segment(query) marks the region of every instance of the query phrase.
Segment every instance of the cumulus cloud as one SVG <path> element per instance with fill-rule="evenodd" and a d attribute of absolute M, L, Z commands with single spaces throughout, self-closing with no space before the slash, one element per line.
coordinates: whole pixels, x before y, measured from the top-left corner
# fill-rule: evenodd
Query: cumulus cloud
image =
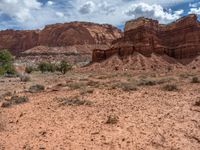
<path fill-rule="evenodd" d="M 0 7 L 0 11 L 5 14 L 6 14 L 11 17 L 15 19 L 20 22 L 23 22 L 29 20 L 32 16 L 31 11 L 33 10 L 37 10 L 41 8 L 41 3 L 37 2 L 39 1 L 33 0 L 28 0 L 30 1 L 24 0 L 1 0 Z"/>
<path fill-rule="evenodd" d="M 181 17 L 179 16 L 185 11 L 181 10 L 180 10 L 172 12 L 172 10 L 171 9 L 168 13 L 162 6 L 156 4 L 152 5 L 149 5 L 145 3 L 137 3 L 139 4 L 134 4 L 129 7 L 129 9 L 124 12 L 126 15 L 131 16 L 135 18 L 141 17 L 142 16 L 150 18 L 157 19 L 162 23 L 167 23 L 177 19 Z"/>
<path fill-rule="evenodd" d="M 195 14 L 200 15 L 200 8 L 191 8 L 189 12 L 187 13 L 190 14 Z"/>
<path fill-rule="evenodd" d="M 177 0 L 117 0 L 113 1 L 107 0 L 0 0 L 0 29 L 13 28 L 29 29 L 36 28 L 41 28 L 45 26 L 43 25 L 61 22 L 78 21 L 88 21 L 100 23 L 107 23 L 115 25 L 122 25 L 125 21 L 136 18 L 142 16 L 157 19 L 162 23 L 167 23 L 175 20 L 179 18 L 184 12 L 183 10 L 175 10 L 169 9 L 170 7 L 181 3 L 186 2 L 190 3 L 196 6 L 197 4 L 192 3 L 193 0 L 183 0 L 185 1 Z M 191 12 L 199 13 L 199 8 L 191 6 Z M 7 19 L 5 19 L 5 15 Z"/>
<path fill-rule="evenodd" d="M 53 1 L 49 1 L 46 3 L 48 6 L 51 6 L 55 3 Z"/>
<path fill-rule="evenodd" d="M 190 10 L 188 13 L 189 14 L 195 14 L 200 15 L 200 2 L 195 2 L 197 3 L 191 3 L 189 4 Z"/>
<path fill-rule="evenodd" d="M 189 7 L 196 7 L 200 6 L 200 2 L 195 2 L 197 3 L 191 3 L 190 2 Z"/>
<path fill-rule="evenodd" d="M 88 14 L 92 12 L 95 8 L 95 6 L 94 2 L 90 1 L 87 2 L 80 7 L 79 12 L 83 14 Z"/>

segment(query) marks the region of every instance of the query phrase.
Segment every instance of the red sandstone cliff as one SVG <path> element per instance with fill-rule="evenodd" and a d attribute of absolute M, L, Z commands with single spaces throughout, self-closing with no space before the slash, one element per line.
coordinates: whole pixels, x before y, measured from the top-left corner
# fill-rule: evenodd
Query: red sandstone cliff
<path fill-rule="evenodd" d="M 83 22 L 73 22 L 69 23 L 49 25 L 47 26 L 42 30 L 31 30 L 27 31 L 13 30 L 8 30 L 0 31 L 0 49 L 4 48 L 8 49 L 15 54 L 19 54 L 19 53 L 37 46 L 58 47 L 72 46 L 77 45 L 98 45 L 96 46 L 101 45 L 105 46 L 106 45 L 110 45 L 113 40 L 118 38 L 121 37 L 122 33 L 119 29 L 110 25 L 104 24 L 101 25 L 99 24 Z"/>
<path fill-rule="evenodd" d="M 93 51 L 93 62 L 96 62 L 104 60 L 113 55 L 118 54 L 121 58 L 126 56 L 131 55 L 135 52 L 138 52 L 146 56 L 150 56 L 152 53 L 161 54 L 161 55 L 166 54 L 169 56 L 180 59 L 189 58 L 196 56 L 200 53 L 200 23 L 197 19 L 197 15 L 189 15 L 178 20 L 170 24 L 166 25 L 159 24 L 159 22 L 155 20 L 149 19 L 142 17 L 135 20 L 128 21 L 125 26 L 124 32 L 124 36 L 114 41 L 111 49 L 105 50 L 97 50 L 99 49 Z"/>

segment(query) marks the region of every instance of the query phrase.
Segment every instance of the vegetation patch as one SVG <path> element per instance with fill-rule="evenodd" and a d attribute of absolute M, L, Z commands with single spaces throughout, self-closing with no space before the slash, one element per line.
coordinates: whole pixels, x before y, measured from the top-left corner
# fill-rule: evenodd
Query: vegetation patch
<path fill-rule="evenodd" d="M 117 124 L 119 120 L 118 116 L 114 115 L 109 115 L 107 118 L 106 124 Z"/>
<path fill-rule="evenodd" d="M 82 106 L 80 105 L 91 106 L 92 104 L 92 102 L 91 101 L 82 99 L 76 96 L 76 97 L 62 98 L 57 98 L 60 104 L 60 106 L 66 105 L 71 106 Z"/>
<path fill-rule="evenodd" d="M 94 89 L 92 88 L 82 88 L 80 91 L 80 95 L 92 94 L 94 91 Z"/>
<path fill-rule="evenodd" d="M 200 79 L 197 77 L 193 77 L 191 83 L 200 83 Z"/>
<path fill-rule="evenodd" d="M 27 82 L 31 80 L 30 76 L 29 76 L 25 74 L 23 75 L 22 73 L 20 76 L 19 74 L 20 81 L 23 82 Z"/>
<path fill-rule="evenodd" d="M 0 50 L 0 75 L 4 75 L 8 76 L 11 75 L 15 75 L 16 73 L 15 69 L 13 65 L 13 57 L 9 51 L 7 50 Z"/>
<path fill-rule="evenodd" d="M 31 66 L 26 66 L 25 71 L 26 73 L 31 74 L 34 70 L 35 72 L 35 68 Z"/>
<path fill-rule="evenodd" d="M 153 86 L 157 84 L 156 80 L 150 79 L 146 78 L 148 79 L 141 79 L 140 82 L 139 80 L 137 85 L 142 86 L 142 85 L 149 86 Z"/>
<path fill-rule="evenodd" d="M 167 84 L 163 86 L 162 89 L 166 91 L 178 91 L 178 88 L 176 84 Z"/>
<path fill-rule="evenodd" d="M 179 76 L 182 78 L 188 78 L 194 76 L 194 74 L 193 73 L 185 72 L 186 73 L 181 73 Z"/>
<path fill-rule="evenodd" d="M 29 88 L 29 92 L 34 93 L 40 92 L 44 91 L 45 87 L 43 85 L 37 84 L 35 85 L 34 85 Z"/>
<path fill-rule="evenodd" d="M 67 84 L 68 87 L 73 90 L 84 88 L 86 87 L 86 83 L 84 82 L 75 82 Z"/>
<path fill-rule="evenodd" d="M 11 98 L 3 102 L 1 107 L 5 107 L 3 108 L 9 107 L 13 105 L 16 105 L 21 104 L 27 102 L 28 102 L 29 98 L 28 100 L 28 97 L 24 96 L 12 96 Z"/>
<path fill-rule="evenodd" d="M 195 106 L 196 106 L 200 107 L 200 97 L 199 100 L 196 101 L 194 105 Z"/>

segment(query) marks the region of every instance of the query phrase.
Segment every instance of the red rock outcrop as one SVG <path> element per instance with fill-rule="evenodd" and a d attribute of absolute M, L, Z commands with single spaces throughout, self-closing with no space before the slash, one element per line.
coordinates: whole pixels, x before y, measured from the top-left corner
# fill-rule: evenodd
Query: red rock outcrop
<path fill-rule="evenodd" d="M 128 21 L 125 26 L 124 32 L 124 36 L 114 41 L 111 49 L 105 50 L 101 50 L 97 49 L 93 51 L 93 62 L 98 62 L 106 59 L 113 55 L 117 54 L 121 57 L 132 55 L 134 52 L 138 52 L 146 56 L 150 56 L 152 53 L 161 54 L 161 55 L 166 54 L 171 57 L 179 59 L 190 58 L 195 56 L 200 53 L 200 24 L 198 20 L 196 15 L 189 15 L 178 20 L 170 24 L 166 25 L 159 24 L 159 22 L 155 20 L 149 19 L 142 17 L 135 20 Z"/>
<path fill-rule="evenodd" d="M 36 31 L 29 31 L 21 30 L 23 31 L 7 30 L 3 30 L 5 31 L 0 31 L 0 49 L 7 49 L 11 50 L 12 53 L 17 54 L 27 49 L 29 49 L 33 47 L 38 44 L 39 33 Z"/>
<path fill-rule="evenodd" d="M 122 33 L 119 29 L 110 25 L 104 24 L 98 24 L 86 22 L 73 22 L 69 23 L 49 25 L 48 25 L 42 30 L 31 30 L 27 31 L 13 30 L 8 30 L 0 31 L 0 49 L 4 48 L 8 49 L 12 52 L 17 55 L 19 53 L 37 46 L 57 47 L 61 47 L 77 45 L 110 45 L 113 40 L 118 38 L 121 37 Z"/>

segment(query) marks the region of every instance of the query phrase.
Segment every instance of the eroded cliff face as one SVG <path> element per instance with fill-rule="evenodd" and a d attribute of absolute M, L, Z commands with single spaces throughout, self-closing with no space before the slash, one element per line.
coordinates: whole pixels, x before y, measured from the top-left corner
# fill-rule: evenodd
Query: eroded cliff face
<path fill-rule="evenodd" d="M 37 46 L 58 47 L 64 47 L 78 45 L 105 45 L 109 46 L 113 40 L 118 38 L 121 37 L 122 33 L 119 29 L 110 25 L 104 24 L 103 25 L 99 24 L 84 22 L 73 22 L 69 23 L 59 24 L 50 25 L 46 26 L 43 30 L 31 30 L 27 31 L 13 30 L 8 30 L 0 31 L 0 49 L 4 48 L 8 49 L 12 52 L 17 55 L 21 55 L 19 53 Z"/>
<path fill-rule="evenodd" d="M 176 59 L 192 58 L 200 53 L 200 24 L 197 19 L 197 15 L 189 15 L 178 20 L 170 24 L 166 25 L 159 24 L 158 21 L 150 19 L 144 18 L 139 18 L 135 20 L 128 21 L 125 26 L 124 32 L 124 36 L 114 41 L 111 49 L 105 50 L 94 50 L 93 55 L 93 61 L 95 62 L 104 60 L 113 55 L 118 54 L 121 58 L 126 56 L 131 55 L 135 52 L 138 52 L 146 56 L 150 56 L 152 53 L 161 54 L 161 55 L 166 54 L 171 57 L 178 58 Z"/>
<path fill-rule="evenodd" d="M 36 31 L 23 31 L 7 30 L 3 30 L 5 31 L 0 31 L 0 49 L 7 49 L 11 50 L 11 52 L 17 55 L 18 54 L 23 51 L 27 49 L 29 49 L 33 47 L 38 44 L 39 33 Z"/>

